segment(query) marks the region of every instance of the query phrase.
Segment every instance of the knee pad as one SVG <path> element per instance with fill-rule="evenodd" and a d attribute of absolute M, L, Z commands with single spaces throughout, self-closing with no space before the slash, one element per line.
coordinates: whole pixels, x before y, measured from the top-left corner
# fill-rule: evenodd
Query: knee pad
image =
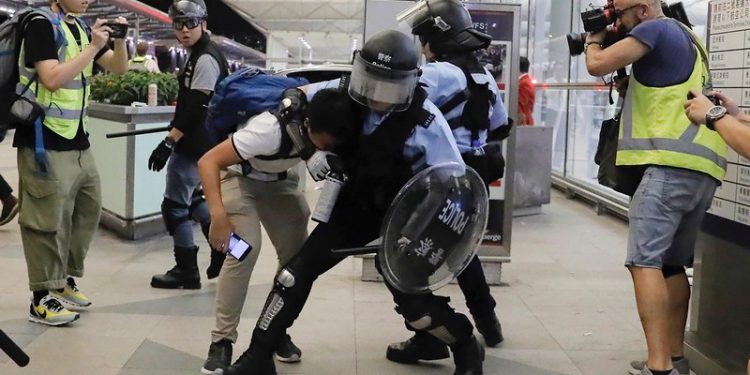
<path fill-rule="evenodd" d="M 665 279 L 670 277 L 673 276 L 686 273 L 685 272 L 685 267 L 681 266 L 663 265 L 662 268 L 662 272 L 664 276 Z"/>
<path fill-rule="evenodd" d="M 419 296 L 410 296 L 410 301 L 398 306 L 397 311 L 405 317 L 408 326 L 416 330 L 423 331 L 435 337 L 444 343 L 450 345 L 463 340 L 472 334 L 473 328 L 469 320 L 465 315 L 457 313 L 448 305 L 449 297 L 425 296 L 430 299 L 428 300 Z"/>
<path fill-rule="evenodd" d="M 276 316 L 283 308 L 285 303 L 284 299 L 288 293 L 287 291 L 295 286 L 296 282 L 296 278 L 293 270 L 286 266 L 277 273 L 272 292 L 267 300 L 257 325 L 258 328 L 262 330 L 267 330 Z"/>
<path fill-rule="evenodd" d="M 189 207 L 186 205 L 178 203 L 167 198 L 164 198 L 161 205 L 161 213 L 167 229 L 170 235 L 173 235 L 178 226 L 183 223 L 190 220 L 189 213 Z"/>

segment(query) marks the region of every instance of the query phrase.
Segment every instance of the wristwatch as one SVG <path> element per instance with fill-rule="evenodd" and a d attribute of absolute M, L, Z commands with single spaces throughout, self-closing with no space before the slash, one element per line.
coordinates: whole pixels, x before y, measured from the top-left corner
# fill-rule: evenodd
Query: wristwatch
<path fill-rule="evenodd" d="M 174 146 L 176 142 L 172 139 L 167 136 L 164 140 L 166 148 L 172 149 Z"/>
<path fill-rule="evenodd" d="M 706 115 L 706 126 L 711 130 L 715 130 L 714 126 L 716 121 L 717 121 L 725 116 L 727 112 L 726 108 L 722 106 L 712 106 L 708 111 Z"/>

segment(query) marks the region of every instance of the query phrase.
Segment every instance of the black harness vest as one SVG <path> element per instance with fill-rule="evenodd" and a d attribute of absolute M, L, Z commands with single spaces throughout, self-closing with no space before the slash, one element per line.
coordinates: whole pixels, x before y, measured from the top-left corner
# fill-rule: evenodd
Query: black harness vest
<path fill-rule="evenodd" d="M 214 58 L 219 65 L 221 73 L 217 81 L 217 83 L 224 79 L 229 73 L 229 66 L 227 61 L 223 54 L 216 44 L 211 41 L 208 34 L 204 33 L 200 40 L 192 47 L 190 56 L 178 78 L 179 89 L 178 93 L 177 104 L 175 111 L 176 114 L 186 110 L 186 105 L 191 105 L 184 100 L 189 94 L 190 87 L 196 64 L 200 57 L 207 54 Z M 200 117 L 191 128 L 192 131 L 179 141 L 174 151 L 195 156 L 197 159 L 210 149 L 209 139 L 204 126 L 207 109 L 205 106 Z"/>
<path fill-rule="evenodd" d="M 479 132 L 483 130 L 488 130 L 490 125 L 488 115 L 490 107 L 494 105 L 497 99 L 494 93 L 489 87 L 489 83 L 484 83 L 480 84 L 475 81 L 471 74 L 485 74 L 486 72 L 477 59 L 473 56 L 458 55 L 447 57 L 443 61 L 448 62 L 460 68 L 465 75 L 467 86 L 464 90 L 457 93 L 439 108 L 441 112 L 445 115 L 462 103 L 466 103 L 461 116 L 451 119 L 447 119 L 452 130 L 462 126 L 471 131 L 471 135 L 472 147 L 479 138 Z"/>
<path fill-rule="evenodd" d="M 406 160 L 403 155 L 405 144 L 414 131 L 416 126 L 429 127 L 436 115 L 423 108 L 423 104 L 427 97 L 427 93 L 420 87 L 416 87 L 412 103 L 406 111 L 391 113 L 377 128 L 372 134 L 359 136 L 357 147 L 350 149 L 351 154 L 345 156 L 345 160 L 354 161 L 347 168 L 347 174 L 351 179 L 345 186 L 345 197 L 352 200 L 363 209 L 380 211 L 381 214 L 385 212 L 400 189 L 414 174 L 411 167 L 413 160 Z"/>

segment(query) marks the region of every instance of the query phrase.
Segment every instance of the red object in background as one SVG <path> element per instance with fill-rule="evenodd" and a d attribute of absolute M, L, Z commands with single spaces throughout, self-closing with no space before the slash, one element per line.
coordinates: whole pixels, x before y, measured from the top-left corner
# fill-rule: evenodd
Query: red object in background
<path fill-rule="evenodd" d="M 535 87 L 532 78 L 528 73 L 524 73 L 519 78 L 519 94 L 518 105 L 519 125 L 534 125 L 533 110 L 535 99 Z"/>
<path fill-rule="evenodd" d="M 498 89 L 502 91 L 506 90 L 505 89 L 505 83 L 497 83 Z"/>

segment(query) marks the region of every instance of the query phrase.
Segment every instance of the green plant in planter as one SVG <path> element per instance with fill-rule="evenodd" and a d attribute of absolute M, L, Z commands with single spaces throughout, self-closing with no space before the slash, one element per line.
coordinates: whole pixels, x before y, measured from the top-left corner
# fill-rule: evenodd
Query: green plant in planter
<path fill-rule="evenodd" d="M 105 103 L 121 105 L 130 105 L 136 101 L 145 103 L 148 99 L 148 86 L 152 83 L 156 84 L 158 88 L 158 94 L 157 105 L 169 105 L 176 100 L 178 89 L 178 84 L 176 76 L 171 73 L 153 73 L 137 71 L 130 71 L 123 75 L 106 74 L 94 76 L 91 83 L 91 99 Z"/>

